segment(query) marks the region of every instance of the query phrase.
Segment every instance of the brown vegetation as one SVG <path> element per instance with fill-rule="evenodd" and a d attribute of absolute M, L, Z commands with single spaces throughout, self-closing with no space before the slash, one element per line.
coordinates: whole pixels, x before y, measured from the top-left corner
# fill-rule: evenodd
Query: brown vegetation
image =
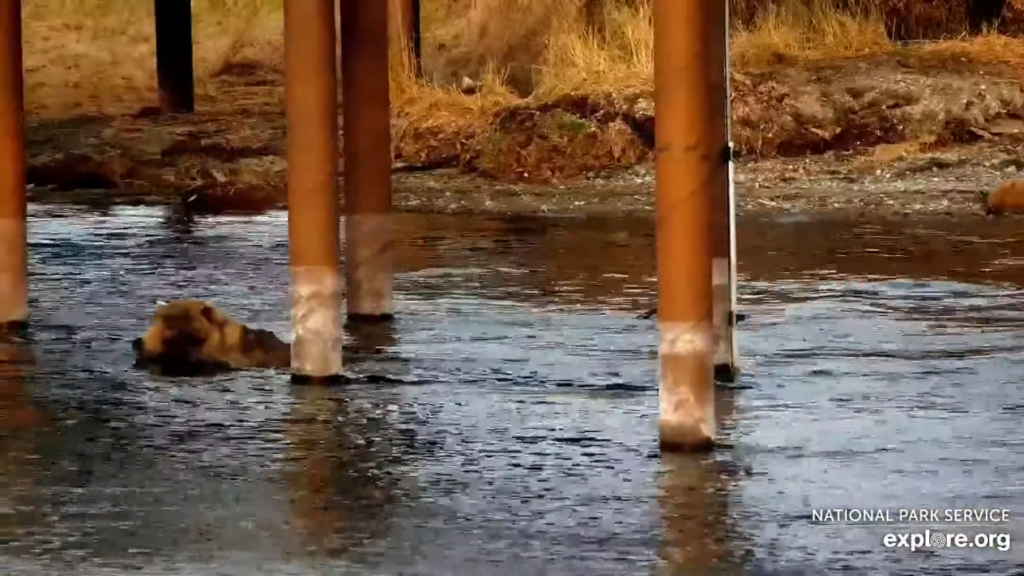
<path fill-rule="evenodd" d="M 187 193 L 215 209 L 241 204 L 261 206 L 283 200 L 282 0 L 194 0 L 198 112 L 192 117 L 161 117 L 138 113 L 156 100 L 151 3 L 134 0 L 26 0 L 26 82 L 32 183 L 67 188 L 159 188 Z M 649 161 L 653 137 L 651 0 L 421 0 L 425 83 L 417 83 L 397 72 L 392 75 L 395 161 L 409 169 L 452 168 L 501 180 L 553 181 Z M 1024 97 L 1018 79 L 1024 63 L 1024 43 L 1014 37 L 1024 29 L 1024 1 L 1010 0 L 996 31 L 966 37 L 981 25 L 968 0 L 732 0 L 732 45 L 733 135 L 739 155 L 751 158 L 867 150 L 879 145 L 914 142 L 925 148 L 992 137 L 991 122 L 1021 113 Z M 928 43 L 903 44 L 907 39 L 928 39 Z"/>

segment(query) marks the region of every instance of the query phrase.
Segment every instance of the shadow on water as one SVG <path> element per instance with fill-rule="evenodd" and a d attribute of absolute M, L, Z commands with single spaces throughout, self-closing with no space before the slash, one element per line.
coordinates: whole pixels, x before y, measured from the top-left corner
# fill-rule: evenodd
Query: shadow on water
<path fill-rule="evenodd" d="M 745 370 L 739 390 L 719 389 L 716 400 L 725 448 L 709 456 L 656 457 L 656 324 L 634 317 L 655 301 L 653 222 L 648 218 L 600 219 L 399 215 L 395 290 L 398 315 L 393 325 L 347 326 L 346 365 L 365 379 L 337 388 L 292 387 L 284 371 L 254 371 L 185 380 L 162 378 L 131 369 L 130 340 L 142 331 L 157 299 L 207 298 L 243 322 L 290 334 L 285 214 L 172 221 L 156 210 L 114 207 L 107 213 L 84 213 L 69 207 L 31 206 L 32 363 L 0 362 L 0 528 L 0 566 L 16 574 L 439 574 L 719 574 L 913 574 L 1014 573 L 1023 559 L 1017 550 L 951 549 L 914 552 L 881 546 L 884 528 L 815 524 L 811 508 L 1004 508 L 1020 518 L 1024 452 L 1019 432 L 1024 403 L 1022 221 L 935 221 L 908 223 L 743 219 L 740 224 L 740 305 L 751 317 L 738 329 Z M 1020 535 L 1017 523 L 986 529 Z M 0 346 L 2 360 L 21 348 Z"/>

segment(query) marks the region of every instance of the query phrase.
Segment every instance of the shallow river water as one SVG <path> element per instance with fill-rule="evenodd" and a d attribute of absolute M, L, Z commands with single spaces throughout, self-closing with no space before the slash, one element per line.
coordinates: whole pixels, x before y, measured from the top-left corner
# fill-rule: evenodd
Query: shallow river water
<path fill-rule="evenodd" d="M 740 220 L 740 306 L 750 317 L 738 330 L 745 372 L 733 388 L 719 388 L 717 402 L 725 447 L 708 456 L 657 455 L 656 325 L 634 316 L 656 302 L 652 220 L 398 215 L 397 321 L 390 327 L 348 333 L 347 369 L 366 378 L 339 388 L 292 387 L 285 372 L 248 372 L 201 379 L 162 379 L 133 369 L 130 339 L 141 333 L 157 299 L 205 297 L 245 322 L 289 335 L 286 215 L 209 219 L 186 231 L 166 223 L 157 209 L 121 208 L 105 213 L 33 205 L 30 226 L 33 330 L 24 348 L 0 350 L 11 362 L 0 365 L 0 573 L 24 575 L 97 574 L 388 574 L 1024 574 L 1024 269 L 1024 225 L 1012 222 L 849 223 L 792 218 Z M 819 522 L 811 511 L 843 508 L 1008 509 L 1009 521 L 996 525 L 858 525 Z M 885 534 L 923 531 L 1010 536 L 1006 546 L 887 548 Z"/>

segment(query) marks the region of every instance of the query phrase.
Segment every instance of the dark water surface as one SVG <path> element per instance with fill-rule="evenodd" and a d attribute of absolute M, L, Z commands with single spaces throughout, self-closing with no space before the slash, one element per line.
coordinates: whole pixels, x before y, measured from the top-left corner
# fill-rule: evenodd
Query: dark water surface
<path fill-rule="evenodd" d="M 7 357 L 32 354 L 34 362 L 0 364 L 0 573 L 26 575 L 91 574 L 520 574 L 1023 574 L 1024 421 L 1024 227 L 1017 223 L 854 224 L 807 221 L 741 220 L 741 306 L 751 317 L 739 330 L 746 371 L 737 390 L 718 390 L 722 437 L 734 447 L 705 456 L 656 456 L 656 326 L 633 316 L 655 302 L 652 220 L 608 220 L 400 216 L 395 327 L 348 334 L 347 363 L 352 372 L 392 378 L 334 389 L 291 387 L 286 372 L 253 372 L 190 380 L 161 379 L 132 369 L 129 340 L 142 331 L 157 299 L 206 297 L 243 321 L 289 336 L 285 215 L 207 220 L 188 232 L 167 227 L 157 210 L 125 208 L 101 215 L 36 205 L 30 227 L 34 330 L 30 347 L 0 350 Z M 883 535 L 903 528 L 815 523 L 812 508 L 997 508 L 1011 510 L 1009 524 L 932 530 L 1007 533 L 1015 540 L 1010 550 L 885 548 Z"/>

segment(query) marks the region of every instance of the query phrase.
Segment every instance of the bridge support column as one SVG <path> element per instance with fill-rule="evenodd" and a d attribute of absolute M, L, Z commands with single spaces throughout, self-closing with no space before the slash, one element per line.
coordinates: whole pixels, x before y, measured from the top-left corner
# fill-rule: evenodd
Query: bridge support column
<path fill-rule="evenodd" d="M 712 316 L 712 238 L 711 221 L 716 168 L 721 162 L 720 128 L 715 117 L 717 95 L 711 88 L 714 73 L 708 56 L 710 3 L 703 0 L 654 0 L 655 51 L 656 223 L 659 295 L 658 320 L 661 337 L 659 352 L 660 447 L 664 451 L 688 451 L 712 448 L 716 432 L 713 368 L 715 341 Z"/>
<path fill-rule="evenodd" d="M 156 45 L 156 60 L 160 111 L 164 113 L 190 113 L 194 111 L 194 81 L 191 0 L 154 0 L 154 10 Z"/>
<path fill-rule="evenodd" d="M 712 270 L 713 294 L 713 320 L 716 342 L 714 361 L 715 379 L 732 383 L 738 374 L 738 355 L 735 337 L 736 271 L 735 203 L 732 171 L 733 167 L 730 137 L 728 14 L 728 0 L 710 2 L 708 26 L 710 88 L 714 107 L 713 147 L 720 151 L 714 164 L 712 214 L 711 218 L 713 259 Z"/>
<path fill-rule="evenodd" d="M 18 329 L 26 323 L 28 318 L 27 288 L 26 169 L 25 143 L 23 119 L 24 114 L 21 0 L 0 0 L 0 329 Z"/>
<path fill-rule="evenodd" d="M 344 170 L 347 313 L 349 321 L 387 321 L 393 317 L 392 276 L 394 252 L 391 206 L 390 92 L 389 79 L 388 2 L 380 0 L 341 0 L 341 46 L 343 96 Z"/>
<path fill-rule="evenodd" d="M 291 0 L 285 3 L 285 37 L 287 148 L 287 182 L 292 314 L 294 333 L 292 348 L 292 380 L 321 380 L 342 376 L 342 333 L 340 317 L 340 251 L 337 171 L 338 159 L 337 87 L 335 13 L 335 0 Z"/>

